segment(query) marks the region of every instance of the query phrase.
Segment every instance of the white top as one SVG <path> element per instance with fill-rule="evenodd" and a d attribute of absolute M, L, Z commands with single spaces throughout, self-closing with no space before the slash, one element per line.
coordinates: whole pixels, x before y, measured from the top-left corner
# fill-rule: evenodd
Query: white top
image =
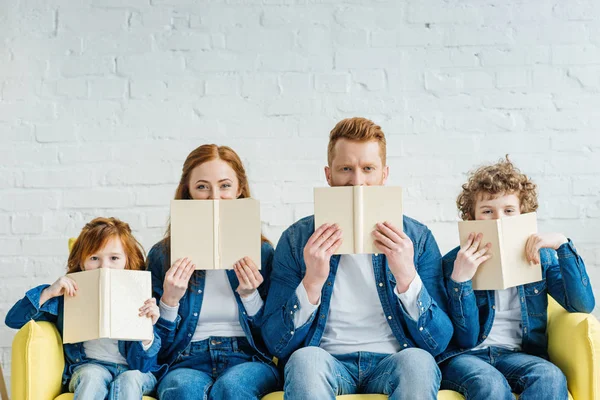
<path fill-rule="evenodd" d="M 91 340 L 83 342 L 84 351 L 87 358 L 118 364 L 128 365 L 127 361 L 120 353 L 118 347 L 118 340 L 114 339 L 103 338 L 99 339 Z"/>
<path fill-rule="evenodd" d="M 496 290 L 494 294 L 495 298 L 495 315 L 489 335 L 481 344 L 473 349 L 482 349 L 491 346 L 501 347 L 514 350 L 520 350 L 522 342 L 521 309 L 518 291 L 516 287 L 503 290 Z"/>
<path fill-rule="evenodd" d="M 201 341 L 212 336 L 229 337 L 244 337 L 245 333 L 240 325 L 238 305 L 225 270 L 206 270 L 203 301 L 196 329 L 192 337 L 192 341 Z M 246 298 L 241 298 L 246 312 L 249 317 L 255 316 L 263 305 L 263 301 L 258 292 L 258 290 Z M 161 317 L 171 321 L 175 321 L 179 306 L 171 307 L 161 301 L 159 305 Z"/>
<path fill-rule="evenodd" d="M 332 354 L 343 354 L 362 351 L 390 354 L 397 352 L 401 347 L 393 334 L 384 314 L 379 297 L 376 285 L 371 254 L 358 254 L 354 255 L 341 255 L 334 284 L 327 321 L 321 342 L 319 346 Z M 294 316 L 294 324 L 297 329 L 305 324 L 321 303 L 313 306 L 309 301 L 305 288 L 301 282 L 296 291 L 299 301 L 299 309 Z M 406 293 L 399 295 L 396 287 L 394 291 L 413 318 L 418 318 L 417 297 L 422 287 L 422 283 L 417 274 Z"/>

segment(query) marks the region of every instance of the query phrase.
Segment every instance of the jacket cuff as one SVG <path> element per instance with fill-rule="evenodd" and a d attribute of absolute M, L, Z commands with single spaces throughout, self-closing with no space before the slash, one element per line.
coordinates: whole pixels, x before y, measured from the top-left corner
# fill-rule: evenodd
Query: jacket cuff
<path fill-rule="evenodd" d="M 472 283 L 472 279 L 464 282 L 457 282 L 448 277 L 446 284 L 447 293 L 449 297 L 456 300 L 465 297 L 473 292 Z"/>

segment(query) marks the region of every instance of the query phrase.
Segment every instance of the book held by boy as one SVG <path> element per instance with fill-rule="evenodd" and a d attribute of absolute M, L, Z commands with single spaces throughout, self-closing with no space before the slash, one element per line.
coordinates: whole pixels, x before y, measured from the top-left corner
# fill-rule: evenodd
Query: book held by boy
<path fill-rule="evenodd" d="M 152 298 L 151 275 L 150 271 L 139 271 L 103 268 L 73 273 L 66 275 L 77 283 L 78 290 L 75 296 L 64 296 L 63 343 L 74 343 L 101 338 L 106 338 L 122 340 L 151 340 L 153 336 L 153 328 L 151 318 L 144 316 L 139 317 L 139 310 L 147 299 Z"/>
<path fill-rule="evenodd" d="M 259 201 L 251 198 L 226 200 L 171 200 L 171 265 L 179 258 L 187 257 L 193 261 L 199 270 L 218 269 L 232 269 L 235 262 L 245 257 L 250 257 L 257 267 L 261 269 L 261 232 L 260 209 Z"/>
<path fill-rule="evenodd" d="M 402 188 L 390 186 L 346 186 L 342 187 L 314 188 L 315 229 L 325 223 L 337 223 L 341 229 L 343 241 L 335 254 L 376 254 L 381 252 L 375 247 L 372 233 L 376 228 L 376 224 L 388 221 L 399 229 L 403 229 L 402 198 Z"/>
<path fill-rule="evenodd" d="M 481 264 L 472 280 L 473 290 L 501 290 L 542 280 L 541 264 L 530 263 L 527 259 L 525 249 L 526 243 L 531 234 L 537 233 L 537 214 L 533 212 L 516 216 L 492 220 L 459 221 L 458 225 L 461 247 L 465 245 L 470 233 L 483 233 L 479 248 L 483 248 L 487 243 L 491 243 L 492 247 L 488 252 L 493 257 Z"/>

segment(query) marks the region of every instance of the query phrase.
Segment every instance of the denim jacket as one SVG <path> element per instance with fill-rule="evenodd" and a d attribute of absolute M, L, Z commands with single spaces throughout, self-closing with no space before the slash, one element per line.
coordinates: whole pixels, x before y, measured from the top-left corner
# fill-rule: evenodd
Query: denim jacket
<path fill-rule="evenodd" d="M 54 297 L 45 302 L 40 308 L 39 303 L 42 290 L 51 285 L 44 284 L 29 290 L 22 299 L 17 302 L 9 311 L 5 319 L 6 325 L 15 329 L 19 329 L 31 320 L 40 321 L 48 321 L 54 323 L 62 336 L 63 328 L 63 307 L 64 301 L 63 296 Z M 119 341 L 118 346 L 120 354 L 126 359 L 130 369 L 139 370 L 144 373 L 151 372 L 159 379 L 166 371 L 166 366 L 157 365 L 157 357 L 161 341 L 155 330 L 153 343 L 147 351 L 143 350 L 141 341 Z M 66 363 L 63 375 L 63 385 L 67 384 L 75 367 L 92 361 L 85 355 L 83 342 L 63 345 Z"/>
<path fill-rule="evenodd" d="M 419 308 L 419 320 L 413 320 L 394 293 L 395 278 L 389 269 L 385 255 L 373 255 L 372 259 L 378 295 L 389 326 L 402 348 L 419 347 L 435 356 L 444 350 L 452 336 L 452 324 L 445 311 L 447 298 L 444 290 L 440 252 L 434 237 L 426 226 L 405 216 L 403 223 L 403 230 L 413 242 L 414 250 L 414 264 L 423 283 L 423 288 L 418 296 Z M 309 238 L 314 232 L 314 215 L 300 220 L 288 228 L 280 238 L 275 254 L 271 284 L 265 310 L 265 321 L 262 327 L 262 334 L 270 351 L 284 361 L 298 348 L 306 346 L 319 346 L 327 320 L 340 255 L 331 256 L 329 276 L 321 292 L 321 304 L 306 324 L 296 329 L 294 325 L 294 313 L 300 306 L 296 291 L 306 272 L 303 250 Z M 360 301 L 359 292 L 356 301 Z"/>
<path fill-rule="evenodd" d="M 197 325 L 204 295 L 205 275 L 204 271 L 195 271 L 190 280 L 190 285 L 179 303 L 178 315 L 175 321 L 169 321 L 161 317 L 156 323 L 157 331 L 162 340 L 159 356 L 159 360 L 170 365 L 176 361 L 190 343 Z M 260 335 L 260 326 L 262 319 L 264 307 L 254 316 L 250 317 L 246 314 L 245 309 L 240 297 L 236 291 L 239 283 L 233 270 L 227 270 L 227 275 L 238 306 L 240 324 L 246 335 L 247 339 L 254 349 L 260 354 L 262 361 L 271 362 L 272 358 L 267 351 Z M 148 268 L 152 274 L 153 295 L 159 302 L 163 292 L 163 284 L 166 272 L 164 268 L 166 264 L 167 253 L 164 242 L 159 242 L 153 246 L 148 254 L 147 261 Z M 271 244 L 264 241 L 261 246 L 261 268 L 260 272 L 263 277 L 263 283 L 257 288 L 264 301 L 268 288 L 274 250 Z"/>
<path fill-rule="evenodd" d="M 550 294 L 566 311 L 590 313 L 594 309 L 595 301 L 588 275 L 583 261 L 576 251 L 570 240 L 555 251 L 551 249 L 541 249 L 540 254 L 542 269 L 542 281 L 517 286 L 521 308 L 522 342 L 522 352 L 547 358 L 547 341 L 546 330 L 548 299 L 546 295 Z M 454 336 L 447 350 L 436 360 L 440 362 L 469 350 L 481 344 L 490 333 L 495 316 L 495 298 L 493 290 L 472 290 L 472 281 L 457 283 L 450 278 L 459 249 L 459 246 L 444 256 L 442 261 L 449 302 L 449 313 L 454 325 Z"/>

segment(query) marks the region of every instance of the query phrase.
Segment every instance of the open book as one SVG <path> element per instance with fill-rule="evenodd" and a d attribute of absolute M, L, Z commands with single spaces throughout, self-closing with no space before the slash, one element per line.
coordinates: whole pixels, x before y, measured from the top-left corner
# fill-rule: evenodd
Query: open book
<path fill-rule="evenodd" d="M 526 257 L 525 248 L 527 240 L 531 234 L 537 233 L 537 214 L 534 212 L 511 217 L 494 220 L 462 221 L 458 223 L 461 247 L 465 244 L 470 233 L 483 233 L 479 249 L 491 242 L 492 247 L 488 252 L 492 258 L 481 264 L 472 280 L 473 290 L 500 290 L 542 280 L 541 266 L 529 262 Z"/>
<path fill-rule="evenodd" d="M 372 233 L 376 227 L 377 223 L 388 221 L 395 225 L 398 229 L 403 229 L 402 198 L 402 187 L 375 186 L 346 186 L 340 187 L 314 188 L 315 229 L 325 223 L 337 223 L 342 231 L 343 243 L 334 254 L 376 254 L 381 252 L 375 247 Z"/>
<path fill-rule="evenodd" d="M 151 318 L 139 316 L 139 309 L 147 299 L 152 298 L 151 275 L 150 271 L 138 271 L 103 268 L 93 270 L 74 273 L 66 275 L 77 283 L 78 289 L 76 296 L 64 296 L 63 343 L 74 343 L 101 338 L 106 338 L 124 340 L 151 340 L 153 336 L 153 328 Z"/>
<path fill-rule="evenodd" d="M 197 269 L 232 269 L 234 263 L 246 256 L 251 258 L 259 269 L 261 268 L 261 234 L 260 205 L 257 200 L 249 198 L 230 200 L 171 200 L 171 264 L 179 258 L 187 257 L 195 263 Z"/>

